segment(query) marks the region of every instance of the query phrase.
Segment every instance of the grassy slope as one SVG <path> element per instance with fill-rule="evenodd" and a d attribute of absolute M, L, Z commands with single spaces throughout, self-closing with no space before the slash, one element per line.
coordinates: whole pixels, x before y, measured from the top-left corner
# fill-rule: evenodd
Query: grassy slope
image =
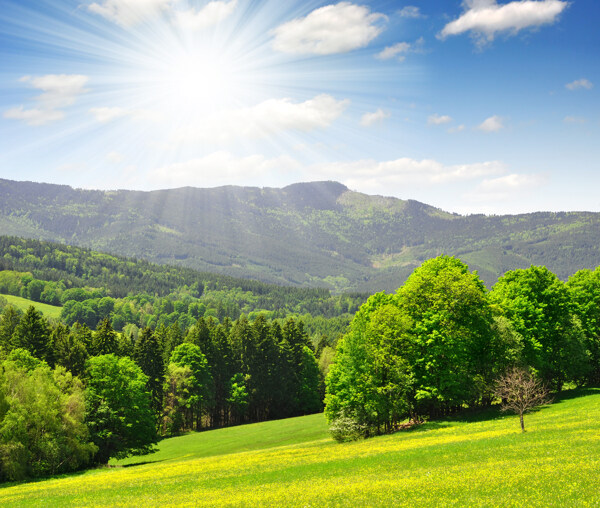
<path fill-rule="evenodd" d="M 44 481 L 6 487 L 0 491 L 0 505 L 167 506 L 171 505 L 256 506 L 314 506 L 333 505 L 356 506 L 432 506 L 598 506 L 600 502 L 600 389 L 574 393 L 553 405 L 526 417 L 527 433 L 521 435 L 517 417 L 492 414 L 485 418 L 456 419 L 432 423 L 415 430 L 348 444 L 337 444 L 326 437 L 324 423 L 320 415 L 196 434 L 164 441 L 158 454 L 144 458 L 148 463 L 135 466 L 101 470 Z M 233 452 L 239 444 L 253 448 L 249 451 Z"/>
<path fill-rule="evenodd" d="M 32 304 L 39 312 L 43 312 L 44 316 L 58 319 L 61 313 L 62 307 L 50 305 L 42 303 L 36 302 L 23 298 L 11 295 L 0 295 L 6 299 L 8 303 L 13 305 L 25 312 Z"/>

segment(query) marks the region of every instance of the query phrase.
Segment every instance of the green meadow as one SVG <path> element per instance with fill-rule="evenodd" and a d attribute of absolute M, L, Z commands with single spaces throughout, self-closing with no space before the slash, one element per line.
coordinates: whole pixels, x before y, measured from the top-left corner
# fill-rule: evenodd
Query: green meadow
<path fill-rule="evenodd" d="M 10 295 L 0 295 L 2 297 L 6 299 L 8 303 L 25 312 L 30 306 L 34 306 L 38 311 L 43 313 L 45 317 L 58 319 L 61 313 L 62 307 L 58 306 L 55 306 L 30 300 L 16 296 Z"/>
<path fill-rule="evenodd" d="M 520 433 L 518 417 L 492 411 L 464 415 L 388 435 L 340 445 L 328 436 L 326 423 L 322 414 L 191 434 L 162 441 L 157 453 L 113 463 L 111 467 L 47 480 L 6 486 L 0 490 L 0 506 L 370 506 L 600 506 L 600 389 L 566 391 L 557 402 L 525 416 L 526 433 Z"/>

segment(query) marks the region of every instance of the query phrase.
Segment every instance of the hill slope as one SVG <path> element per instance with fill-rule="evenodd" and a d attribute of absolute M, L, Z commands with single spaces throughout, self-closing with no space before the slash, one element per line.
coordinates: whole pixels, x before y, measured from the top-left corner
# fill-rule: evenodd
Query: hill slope
<path fill-rule="evenodd" d="M 527 433 L 520 433 L 518 417 L 489 414 L 428 423 L 414 430 L 352 443 L 338 444 L 327 437 L 322 414 L 193 434 L 163 441 L 157 454 L 138 458 L 135 466 L 92 471 L 79 475 L 6 487 L 0 490 L 0 503 L 4 506 L 52 505 L 103 506 L 430 506 L 597 506 L 600 500 L 597 484 L 600 465 L 600 389 L 566 393 L 560 401 L 526 417 Z"/>
<path fill-rule="evenodd" d="M 506 270 L 542 263 L 563 279 L 580 268 L 592 268 L 600 264 L 600 214 L 583 212 L 561 213 L 537 213 L 512 216 L 462 216 L 447 213 L 422 203 L 357 193 L 336 182 L 320 182 L 296 184 L 280 189 L 230 186 L 211 189 L 185 188 L 150 192 L 77 190 L 67 186 L 0 180 L 0 230 L 2 234 L 57 241 L 127 256 L 136 256 L 155 262 L 176 264 L 197 269 L 271 282 L 296 285 L 323 286 L 338 290 L 370 291 L 397 288 L 422 260 L 442 253 L 459 256 L 490 285 Z"/>

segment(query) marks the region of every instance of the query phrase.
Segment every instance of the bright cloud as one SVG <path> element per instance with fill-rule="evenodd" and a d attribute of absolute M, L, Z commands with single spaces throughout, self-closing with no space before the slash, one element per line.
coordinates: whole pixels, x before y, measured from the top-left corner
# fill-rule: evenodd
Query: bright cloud
<path fill-rule="evenodd" d="M 39 126 L 57 121 L 64 118 L 64 112 L 56 110 L 46 110 L 34 108 L 32 109 L 25 109 L 21 106 L 7 110 L 3 114 L 4 118 L 10 119 L 21 120 L 32 126 Z"/>
<path fill-rule="evenodd" d="M 371 126 L 391 116 L 391 113 L 380 108 L 379 108 L 374 112 L 369 112 L 362 115 L 360 123 L 361 125 L 366 127 Z"/>
<path fill-rule="evenodd" d="M 157 169 L 151 172 L 149 177 L 153 184 L 160 186 L 185 186 L 190 185 L 203 187 L 227 184 L 232 181 L 247 182 L 255 181 L 276 173 L 291 172 L 300 168 L 299 162 L 287 156 L 283 156 L 269 159 L 261 155 L 252 155 L 244 157 L 237 157 L 226 151 L 218 151 L 203 157 L 179 163 L 171 164 Z"/>
<path fill-rule="evenodd" d="M 428 124 L 431 125 L 441 125 L 449 123 L 453 120 L 450 116 L 446 115 L 441 116 L 437 114 L 433 114 L 428 117 Z"/>
<path fill-rule="evenodd" d="M 199 10 L 192 9 L 176 12 L 176 19 L 179 25 L 185 28 L 193 30 L 200 30 L 219 23 L 231 15 L 234 11 L 237 5 L 237 0 L 231 0 L 229 1 L 211 1 Z"/>
<path fill-rule="evenodd" d="M 109 20 L 124 26 L 129 26 L 134 25 L 140 22 L 146 17 L 150 15 L 155 15 L 169 8 L 173 4 L 173 0 L 104 0 L 99 3 L 93 3 L 87 7 L 90 11 L 100 15 Z"/>
<path fill-rule="evenodd" d="M 572 91 L 583 89 L 589 90 L 593 88 L 593 83 L 587 79 L 584 78 L 580 78 L 582 79 L 576 80 L 565 85 L 566 88 Z"/>
<path fill-rule="evenodd" d="M 462 124 L 455 127 L 452 127 L 448 129 L 448 132 L 452 134 L 464 131 L 466 127 L 464 126 L 466 125 Z"/>
<path fill-rule="evenodd" d="M 495 115 L 488 118 L 481 123 L 477 128 L 482 131 L 487 132 L 496 132 L 500 130 L 504 127 L 503 121 L 501 117 Z"/>
<path fill-rule="evenodd" d="M 417 160 L 409 158 L 401 158 L 395 160 L 382 162 L 371 160 L 364 160 L 352 162 L 341 162 L 318 165 L 310 168 L 314 175 L 334 180 L 340 180 L 354 188 L 368 189 L 378 192 L 389 192 L 394 188 L 401 189 L 404 184 L 422 184 L 431 185 L 468 180 L 505 173 L 505 165 L 498 161 L 494 161 L 470 164 L 453 165 L 449 166 L 432 159 Z"/>
<path fill-rule="evenodd" d="M 381 52 L 375 55 L 377 59 L 386 60 L 396 58 L 400 62 L 404 61 L 406 57 L 405 55 L 411 53 L 417 53 L 421 52 L 425 41 L 423 37 L 420 37 L 415 43 L 401 42 L 395 44 L 384 48 Z"/>
<path fill-rule="evenodd" d="M 500 33 L 515 34 L 524 29 L 537 27 L 556 22 L 559 16 L 569 4 L 566 0 L 528 0 L 512 1 L 505 4 L 499 5 L 496 0 L 465 0 L 463 4 L 465 11 L 459 18 L 447 24 L 437 37 L 443 39 L 452 35 L 457 35 L 467 32 L 471 32 L 478 44 L 483 45 L 494 40 L 495 36 Z"/>
<path fill-rule="evenodd" d="M 117 107 L 98 107 L 92 108 L 89 111 L 99 123 L 107 123 L 122 118 L 131 118 L 140 121 L 158 121 L 161 116 L 157 113 L 152 111 L 139 109 L 129 109 Z"/>
<path fill-rule="evenodd" d="M 321 94 L 307 101 L 298 103 L 288 98 L 267 100 L 252 107 L 227 111 L 202 119 L 196 127 L 189 127 L 179 132 L 176 137 L 180 140 L 194 141 L 199 139 L 220 142 L 224 142 L 238 137 L 247 138 L 260 138 L 275 133 L 288 130 L 308 131 L 328 127 L 342 114 L 349 104 L 349 100 L 338 100 L 328 94 Z"/>
<path fill-rule="evenodd" d="M 541 175 L 535 174 L 516 174 L 514 173 L 491 179 L 485 179 L 477 186 L 473 192 L 465 196 L 471 201 L 478 202 L 515 200 L 519 193 L 528 191 L 546 183 L 547 178 Z"/>
<path fill-rule="evenodd" d="M 423 17 L 418 6 L 407 6 L 403 8 L 397 13 L 402 17 L 409 18 L 419 18 Z"/>
<path fill-rule="evenodd" d="M 316 9 L 303 18 L 298 18 L 280 25 L 273 32 L 274 36 L 273 45 L 274 49 L 285 53 L 326 55 L 346 52 L 366 46 L 384 30 L 380 23 L 388 18 L 384 14 L 370 12 L 369 7 L 356 5 L 348 2 L 342 2 L 335 5 L 330 5 Z"/>
<path fill-rule="evenodd" d="M 20 106 L 9 109 L 3 113 L 4 118 L 21 120 L 32 126 L 38 126 L 54 122 L 65 118 L 65 113 L 60 109 L 72 105 L 76 100 L 78 96 L 88 91 L 84 87 L 90 78 L 82 75 L 66 75 L 23 76 L 19 81 L 27 84 L 32 88 L 42 91 L 41 95 L 33 98 L 40 106 L 29 109 Z"/>

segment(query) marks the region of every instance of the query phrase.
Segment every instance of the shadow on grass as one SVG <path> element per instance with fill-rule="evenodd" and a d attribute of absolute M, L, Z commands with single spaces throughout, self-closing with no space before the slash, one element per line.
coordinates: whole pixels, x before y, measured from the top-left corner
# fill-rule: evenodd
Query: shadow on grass
<path fill-rule="evenodd" d="M 458 413 L 441 417 L 435 420 L 430 420 L 422 424 L 413 426 L 396 431 L 398 432 L 417 432 L 434 430 L 449 427 L 452 422 L 470 423 L 490 421 L 513 417 L 515 413 L 508 411 L 502 411 L 499 404 L 485 408 L 478 408 L 466 409 Z M 557 394 L 552 394 L 552 402 L 548 405 L 557 404 L 562 402 L 592 395 L 600 395 L 600 387 L 584 387 L 565 390 Z M 548 406 L 540 406 L 529 411 L 529 413 L 535 413 Z"/>
<path fill-rule="evenodd" d="M 153 464 L 165 461 L 168 459 L 159 459 L 157 460 L 149 460 L 138 462 L 128 464 L 111 466 L 117 468 L 127 468 L 149 464 Z"/>

